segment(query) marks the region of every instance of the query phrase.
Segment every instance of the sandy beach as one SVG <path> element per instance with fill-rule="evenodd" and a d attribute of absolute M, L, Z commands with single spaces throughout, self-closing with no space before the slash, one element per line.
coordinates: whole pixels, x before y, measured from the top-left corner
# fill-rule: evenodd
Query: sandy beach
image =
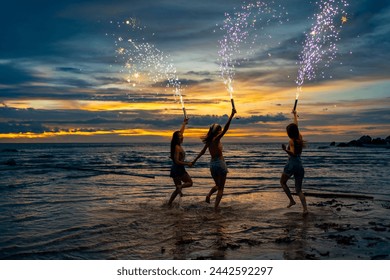
<path fill-rule="evenodd" d="M 170 242 L 161 242 L 161 255 L 156 258 L 179 259 L 351 259 L 389 259 L 390 221 L 389 215 L 390 207 L 389 203 L 367 199 L 345 198 L 319 198 L 311 195 L 307 197 L 310 214 L 303 217 L 301 205 L 296 197 L 297 205 L 287 209 L 288 200 L 282 192 L 275 191 L 240 196 L 239 202 L 232 197 L 227 196 L 220 210 L 216 212 L 210 207 L 205 206 L 202 202 L 197 203 L 185 201 L 185 196 L 175 209 L 165 210 L 159 214 L 176 216 L 175 232 L 171 234 Z M 196 234 L 207 229 L 213 231 L 214 238 L 208 245 L 204 244 L 203 234 Z M 175 235 L 176 241 L 171 240 Z"/>
<path fill-rule="evenodd" d="M 388 171 L 387 161 L 389 150 L 346 148 L 319 149 L 315 146 L 306 151 L 305 164 L 307 174 L 303 185 L 310 213 L 304 218 L 298 197 L 295 197 L 297 204 L 287 210 L 288 199 L 279 184 L 280 173 L 286 159 L 276 144 L 230 146 L 226 144 L 229 173 L 224 195 L 218 212 L 214 211 L 213 199 L 209 205 L 204 200 L 212 184 L 206 157 L 197 167 L 188 170 L 194 181 L 194 186 L 183 190 L 184 197 L 175 200 L 172 209 L 166 205 L 174 187 L 169 174 L 170 164 L 165 145 L 137 146 L 136 153 L 132 145 L 62 145 L 12 146 L 1 153 L 2 161 L 15 158 L 16 166 L 1 165 L 3 177 L 0 200 L 0 259 L 23 260 L 69 259 L 108 260 L 239 259 L 290 259 L 353 260 L 390 259 L 390 202 L 387 185 Z M 196 146 L 188 146 L 189 157 L 200 149 Z M 63 164 L 65 158 L 68 165 Z"/>

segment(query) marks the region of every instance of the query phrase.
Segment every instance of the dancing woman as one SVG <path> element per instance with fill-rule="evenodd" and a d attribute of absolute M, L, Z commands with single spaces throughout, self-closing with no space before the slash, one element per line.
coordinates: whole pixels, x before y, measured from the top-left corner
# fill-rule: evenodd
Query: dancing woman
<path fill-rule="evenodd" d="M 215 184 L 211 189 L 206 197 L 206 202 L 210 204 L 210 198 L 213 193 L 217 192 L 215 203 L 215 209 L 217 209 L 219 205 L 222 198 L 228 171 L 222 152 L 223 148 L 222 146 L 221 139 L 225 134 L 228 130 L 232 119 L 237 110 L 233 108 L 230 116 L 228 120 L 223 129 L 220 124 L 213 124 L 210 128 L 208 132 L 205 136 L 201 138 L 203 143 L 205 144 L 203 148 L 195 159 L 192 163 L 194 164 L 205 152 L 208 149 L 211 156 L 210 167 L 211 175 L 214 180 Z"/>
<path fill-rule="evenodd" d="M 296 204 L 296 203 L 292 196 L 289 188 L 287 184 L 288 179 L 294 174 L 295 188 L 296 192 L 300 199 L 301 203 L 303 207 L 303 214 L 307 216 L 308 212 L 305 196 L 302 191 L 302 184 L 304 176 L 304 169 L 302 164 L 301 157 L 302 150 L 304 146 L 304 142 L 302 136 L 299 131 L 298 126 L 297 113 L 294 109 L 293 113 L 294 115 L 294 123 L 289 124 L 286 128 L 287 134 L 289 138 L 289 143 L 287 148 L 283 143 L 282 148 L 288 155 L 288 161 L 284 168 L 284 170 L 280 179 L 280 182 L 283 189 L 290 201 L 289 206 L 288 204 L 287 209 Z"/>
<path fill-rule="evenodd" d="M 170 157 L 172 161 L 172 164 L 170 173 L 170 177 L 172 177 L 176 188 L 172 194 L 168 203 L 169 207 L 179 193 L 182 197 L 182 189 L 190 187 L 194 184 L 193 183 L 191 178 L 185 169 L 185 165 L 186 166 L 192 167 L 192 162 L 185 162 L 185 153 L 181 145 L 184 138 L 183 134 L 184 134 L 185 127 L 188 123 L 188 118 L 185 118 L 183 122 L 180 130 L 174 132 L 172 137 L 170 151 Z"/>

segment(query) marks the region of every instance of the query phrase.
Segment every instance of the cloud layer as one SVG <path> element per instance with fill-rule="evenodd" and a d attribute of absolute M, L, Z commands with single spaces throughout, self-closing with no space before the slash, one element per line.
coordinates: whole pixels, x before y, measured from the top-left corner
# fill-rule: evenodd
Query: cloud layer
<path fill-rule="evenodd" d="M 0 12 L 0 23 L 7 28 L 0 29 L 0 141 L 9 141 L 6 135 L 66 131 L 114 131 L 126 129 L 143 129 L 163 136 L 181 124 L 181 105 L 174 99 L 172 88 L 166 87 L 166 78 L 154 83 L 145 79 L 137 84 L 128 83 L 123 61 L 119 61 L 115 42 L 120 36 L 150 43 L 167 56 L 166 60 L 174 65 L 183 89 L 184 100 L 191 117 L 190 123 L 194 137 L 214 122 L 223 124 L 230 109 L 228 94 L 225 89 L 219 71 L 218 42 L 223 35 L 220 29 L 226 12 L 231 14 L 239 9 L 239 1 L 209 1 L 159 0 L 151 3 L 143 1 L 21 1 L 4 3 Z M 389 49 L 390 45 L 389 1 L 352 1 L 347 9 L 347 21 L 341 30 L 337 58 L 328 68 L 319 69 L 317 78 L 305 84 L 299 105 L 302 127 L 308 137 L 320 141 L 327 141 L 333 134 L 342 139 L 370 133 L 379 137 L 385 137 L 390 125 L 390 97 L 388 90 L 390 83 Z M 297 63 L 304 39 L 312 24 L 311 16 L 318 11 L 317 4 L 295 0 L 274 2 L 275 7 L 284 6 L 283 23 L 265 27 L 271 37 L 261 39 L 249 58 L 236 67 L 235 84 L 235 98 L 240 117 L 232 127 L 232 135 L 255 136 L 273 135 L 278 140 L 282 139 L 284 125 L 290 121 L 289 113 L 295 96 L 295 81 L 298 69 Z M 134 33 L 128 28 L 119 25 L 130 18 L 143 28 Z"/>

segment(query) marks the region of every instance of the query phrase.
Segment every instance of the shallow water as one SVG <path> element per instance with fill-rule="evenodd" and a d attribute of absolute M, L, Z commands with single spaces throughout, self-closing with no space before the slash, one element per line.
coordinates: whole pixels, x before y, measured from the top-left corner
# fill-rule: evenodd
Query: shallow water
<path fill-rule="evenodd" d="M 185 196 L 175 202 L 171 210 L 165 205 L 173 188 L 169 172 L 169 144 L 0 144 L 0 170 L 2 177 L 0 184 L 0 259 L 253 259 L 368 258 L 388 258 L 390 225 L 389 217 L 390 199 L 390 190 L 388 186 L 390 149 L 352 148 L 317 148 L 324 144 L 311 144 L 304 152 L 303 162 L 306 172 L 303 188 L 306 192 L 329 195 L 333 198 L 307 197 L 311 211 L 309 217 L 303 219 L 299 203 L 292 209 L 286 209 L 287 200 L 279 186 L 279 178 L 287 157 L 280 148 L 280 144 L 225 144 L 225 155 L 229 171 L 225 194 L 219 212 L 214 212 L 212 205 L 204 203 L 204 196 L 212 185 L 208 167 L 209 155 L 205 156 L 198 161 L 197 166 L 188 170 L 194 181 L 194 186 L 183 191 Z M 189 160 L 201 150 L 200 144 L 183 144 Z M 11 159 L 15 160 L 15 167 L 3 163 Z"/>

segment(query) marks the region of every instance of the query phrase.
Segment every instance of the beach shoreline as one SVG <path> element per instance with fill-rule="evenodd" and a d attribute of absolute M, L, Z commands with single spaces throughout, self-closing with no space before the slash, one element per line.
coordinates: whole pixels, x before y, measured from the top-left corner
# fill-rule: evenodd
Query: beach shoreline
<path fill-rule="evenodd" d="M 304 216 L 298 197 L 294 196 L 297 204 L 287 209 L 288 200 L 283 191 L 263 191 L 247 194 L 231 195 L 228 188 L 219 208 L 216 212 L 213 207 L 213 199 L 209 205 L 204 200 L 203 196 L 188 190 L 183 197 L 174 202 L 171 208 L 166 205 L 169 193 L 157 199 L 148 198 L 143 201 L 139 200 L 129 208 L 131 201 L 125 200 L 118 204 L 94 210 L 90 209 L 86 216 L 99 216 L 100 220 L 89 224 L 82 222 L 83 231 L 90 232 L 96 242 L 93 249 L 83 237 L 79 237 L 76 228 L 81 227 L 76 225 L 66 230 L 73 234 L 58 239 L 50 244 L 34 247 L 34 238 L 27 239 L 30 244 L 23 250 L 11 249 L 16 245 L 3 248 L 0 259 L 99 259 L 166 260 L 179 259 L 186 260 L 239 259 L 285 260 L 289 259 L 304 260 L 363 260 L 390 259 L 390 204 L 372 199 L 355 199 L 350 197 L 328 198 L 307 196 L 309 214 Z M 53 251 L 53 243 L 61 248 Z"/>
<path fill-rule="evenodd" d="M 220 210 L 214 213 L 209 209 L 198 215 L 205 217 L 205 223 L 220 224 L 219 234 L 215 234 L 214 251 L 211 255 L 209 250 L 196 250 L 198 240 L 195 236 L 182 239 L 176 242 L 177 248 L 171 250 L 172 254 L 165 253 L 165 257 L 169 258 L 198 259 L 314 259 L 330 260 L 345 259 L 351 260 L 364 259 L 390 259 L 389 251 L 390 229 L 390 218 L 385 218 L 389 211 L 388 205 L 371 199 L 356 199 L 348 197 L 334 198 L 320 198 L 312 196 L 307 197 L 309 212 L 308 216 L 303 215 L 299 200 L 296 196 L 297 204 L 290 208 L 286 208 L 288 201 L 283 192 L 267 191 L 241 196 L 238 202 L 233 202 L 234 198 L 228 196 L 224 198 L 227 202 L 222 201 Z M 182 202 L 178 209 L 171 211 L 192 212 L 197 212 L 197 206 Z M 232 218 L 241 215 L 233 212 L 242 210 L 238 203 L 243 201 L 246 206 L 242 221 Z M 234 238 L 237 232 L 231 232 L 229 228 L 251 234 L 251 238 Z M 177 250 L 181 251 L 193 247 L 194 250 L 187 255 L 177 255 Z M 253 203 L 249 207 L 248 203 Z M 164 248 L 166 252 L 170 252 Z"/>
<path fill-rule="evenodd" d="M 305 151 L 304 163 L 306 174 L 303 184 L 310 214 L 304 218 L 299 199 L 294 195 L 297 204 L 290 208 L 286 208 L 289 202 L 279 183 L 281 171 L 286 161 L 286 155 L 280 152 L 280 147 L 273 145 L 226 145 L 226 156 L 229 172 L 219 212 L 214 211 L 214 197 L 209 205 L 205 201 L 205 196 L 213 185 L 207 157 L 188 170 L 193 179 L 194 185 L 183 190 L 184 197 L 175 199 L 172 209 L 166 205 L 175 186 L 169 176 L 170 162 L 166 145 L 97 145 L 89 146 L 72 144 L 63 146 L 15 146 L 16 152 L 12 150 L 1 153 L 1 162 L 14 157 L 16 166 L 1 165 L 2 183 L 0 201 L 0 259 L 44 260 L 48 259 L 131 260 L 221 259 L 225 260 L 244 259 L 282 260 L 287 259 L 354 260 L 389 259 L 390 221 L 390 197 L 388 191 L 388 150 L 348 148 L 320 149 L 315 145 Z M 199 145 L 189 145 L 186 150 L 190 159 L 198 151 Z M 293 192 L 293 180 L 287 182 Z"/>

